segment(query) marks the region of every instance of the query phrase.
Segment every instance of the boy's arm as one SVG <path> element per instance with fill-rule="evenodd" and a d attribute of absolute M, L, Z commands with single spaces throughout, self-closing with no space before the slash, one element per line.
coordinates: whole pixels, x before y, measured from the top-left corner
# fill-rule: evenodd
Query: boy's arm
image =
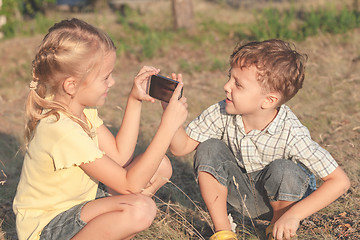
<path fill-rule="evenodd" d="M 176 132 L 171 142 L 170 147 L 170 151 L 176 156 L 182 156 L 187 154 L 195 150 L 199 144 L 199 142 L 195 140 L 194 140 L 187 135 L 183 127 L 180 127 Z"/>
<path fill-rule="evenodd" d="M 345 172 L 338 166 L 332 173 L 321 179 L 325 182 L 314 192 L 304 199 L 295 204 L 278 219 L 275 224 L 273 230 L 274 236 L 279 239 L 286 236 L 286 234 L 295 233 L 299 225 L 299 222 L 314 213 L 327 206 L 334 201 L 348 190 L 350 186 L 350 181 Z"/>

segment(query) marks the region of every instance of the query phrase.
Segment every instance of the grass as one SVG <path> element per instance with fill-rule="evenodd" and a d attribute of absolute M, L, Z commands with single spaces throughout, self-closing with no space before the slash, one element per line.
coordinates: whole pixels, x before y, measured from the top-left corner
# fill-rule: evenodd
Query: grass
<path fill-rule="evenodd" d="M 22 163 L 23 105 L 31 75 L 31 60 L 47 26 L 60 19 L 75 16 L 82 18 L 109 32 L 118 47 L 118 58 L 114 74 L 118 82 L 109 93 L 108 101 L 99 111 L 107 126 L 115 133 L 119 127 L 132 81 L 138 70 L 142 65 L 152 65 L 160 68 L 163 75 L 168 75 L 173 72 L 182 72 L 185 83 L 184 93 L 189 102 L 189 113 L 188 122 L 197 116 L 206 107 L 224 98 L 222 86 L 227 79 L 228 58 L 237 42 L 254 36 L 247 27 L 259 20 L 253 13 L 275 8 L 279 16 L 292 9 L 298 17 L 300 10 L 310 14 L 328 6 L 320 5 L 330 2 L 331 7 L 336 6 L 340 15 L 343 7 L 336 5 L 336 1 L 319 2 L 315 7 L 312 1 L 294 4 L 255 4 L 246 8 L 232 9 L 223 4 L 218 5 L 204 1 L 193 2 L 196 15 L 197 29 L 195 33 L 175 32 L 172 28 L 169 2 L 165 1 L 146 6 L 146 12 L 129 12 L 130 18 L 123 18 L 115 13 L 84 13 L 76 14 L 57 12 L 43 19 L 39 18 L 23 23 L 24 29 L 32 25 L 33 32 L 25 32 L 19 37 L 0 41 L 0 140 L 0 183 L 5 182 L 0 188 L 0 239 L 16 239 L 14 216 L 11 207 Z M 342 32 L 330 33 L 318 29 L 315 35 L 309 34 L 301 39 L 293 40 L 299 50 L 308 54 L 309 58 L 304 88 L 288 104 L 309 129 L 314 140 L 330 152 L 353 181 L 349 192 L 324 209 L 304 220 L 298 232 L 299 239 L 357 239 L 360 232 L 359 221 L 360 194 L 359 190 L 360 176 L 359 160 L 360 124 L 360 45 L 360 31 L 357 27 Z M 151 227 L 137 236 L 136 239 L 206 239 L 212 234 L 211 223 L 192 173 L 192 154 L 179 158 L 169 155 L 173 165 L 174 173 L 170 183 L 166 184 L 155 197 L 159 208 L 157 218 Z M 142 152 L 150 141 L 160 121 L 162 111 L 160 104 L 144 103 L 140 134 L 136 153 Z M 238 225 L 237 232 L 240 239 L 262 239 L 264 227 L 261 222 L 247 222 L 234 214 L 234 219 Z M 291 30 L 296 26 L 290 23 L 287 28 Z M 354 2 L 349 0 L 347 7 Z"/>

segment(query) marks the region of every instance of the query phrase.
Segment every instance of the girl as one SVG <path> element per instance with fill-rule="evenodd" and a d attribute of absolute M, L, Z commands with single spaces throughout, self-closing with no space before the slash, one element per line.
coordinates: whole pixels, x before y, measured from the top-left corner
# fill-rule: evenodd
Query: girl
<path fill-rule="evenodd" d="M 156 215 L 156 205 L 150 197 L 170 178 L 172 171 L 170 161 L 165 155 L 170 142 L 176 131 L 187 118 L 187 103 L 184 97 L 178 99 L 182 84 L 176 89 L 170 102 L 161 119 L 160 125 L 152 141 L 144 153 L 134 158 L 133 154 L 138 136 L 142 101 L 156 101 L 144 92 L 150 75 L 159 73 L 159 70 L 152 67 L 143 67 L 135 78 L 128 100 L 123 120 L 118 134 L 114 137 L 99 118 L 95 107 L 103 105 L 109 89 L 115 82 L 112 75 L 116 57 L 114 44 L 106 34 L 94 27 L 78 19 L 71 19 L 55 24 L 44 38 L 33 63 L 33 77 L 26 105 L 28 120 L 26 127 L 27 150 L 18 187 L 13 206 L 16 217 L 18 239 L 130 239 L 137 233 L 149 227 Z M 100 181 L 119 195 L 110 195 L 97 187 Z"/>

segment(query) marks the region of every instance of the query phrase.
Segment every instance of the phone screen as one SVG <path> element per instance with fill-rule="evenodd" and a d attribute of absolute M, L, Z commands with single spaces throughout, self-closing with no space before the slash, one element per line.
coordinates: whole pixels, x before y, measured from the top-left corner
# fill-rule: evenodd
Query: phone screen
<path fill-rule="evenodd" d="M 159 75 L 152 75 L 149 81 L 148 88 L 148 93 L 150 96 L 162 101 L 169 102 L 172 95 L 179 82 L 163 76 Z M 181 94 L 179 98 L 181 97 L 182 93 L 181 91 Z"/>

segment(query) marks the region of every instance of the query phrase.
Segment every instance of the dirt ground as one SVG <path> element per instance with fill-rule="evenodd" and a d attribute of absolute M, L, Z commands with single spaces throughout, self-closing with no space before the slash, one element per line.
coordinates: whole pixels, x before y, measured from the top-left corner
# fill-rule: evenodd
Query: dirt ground
<path fill-rule="evenodd" d="M 316 139 L 323 145 L 334 152 L 336 158 L 348 173 L 353 182 L 352 188 L 331 207 L 313 215 L 304 220 L 299 232 L 303 239 L 360 239 L 359 186 L 359 161 L 360 121 L 359 102 L 352 102 L 359 99 L 359 67 L 360 51 L 339 41 L 331 41 L 320 38 L 313 42 L 302 43 L 301 48 L 306 49 L 312 49 L 310 54 L 312 58 L 309 68 L 309 78 L 316 81 L 306 86 L 304 91 L 309 91 L 309 95 L 302 94 L 296 99 L 312 104 L 311 98 L 324 100 L 315 102 L 311 105 L 312 111 L 294 101 L 291 104 L 294 110 L 298 113 L 301 120 L 307 121 Z M 18 178 L 12 174 L 18 174 L 21 166 L 21 154 L 15 155 L 21 148 L 21 142 L 24 126 L 24 103 L 28 92 L 27 83 L 31 81 L 31 73 L 22 69 L 30 69 L 31 61 L 37 47 L 43 36 L 35 36 L 27 38 L 17 38 L 0 42 L 0 145 L 1 143 L 0 166 L 5 172 L 0 173 L 0 180 L 8 182 L 2 188 L 9 184 L 13 184 Z M 137 59 L 129 57 L 118 59 L 118 65 L 127 71 L 117 73 L 119 78 L 133 76 L 141 65 L 154 64 L 176 71 L 178 67 L 173 67 L 168 60 L 180 56 L 191 61 L 198 58 L 202 55 L 196 51 L 188 51 L 179 47 L 166 57 L 155 60 L 149 60 L 140 63 Z M 187 90 L 190 98 L 195 95 L 197 91 L 203 91 L 213 95 L 223 84 L 218 82 L 211 85 L 199 84 L 211 77 L 221 77 L 223 73 L 203 73 L 193 74 L 190 78 L 198 79 L 191 82 Z M 10 201 L 0 207 L 0 223 L 14 224 Z M 190 103 L 190 119 L 196 116 L 205 105 L 205 97 L 200 104 Z M 126 99 L 126 91 L 117 86 L 114 90 L 122 93 L 121 100 Z M 339 90 L 332 90 L 330 95 L 322 94 L 323 90 L 332 87 Z M 104 112 L 105 118 L 113 119 L 112 113 L 107 112 L 105 108 Z M 108 109 L 120 108 L 116 103 L 111 103 Z M 14 81 L 19 76 L 26 79 L 28 75 L 28 81 Z M 355 41 L 359 39 L 360 32 L 354 34 Z M 344 70 L 333 70 L 340 64 Z M 12 159 L 6 159 L 2 156 L 14 155 Z M 349 60 L 343 61 L 342 58 L 346 53 Z M 322 73 L 316 72 L 318 68 L 326 69 Z M 129 88 L 132 82 L 125 82 L 125 87 Z M 19 163 L 12 165 L 9 161 L 18 161 Z M 348 111 L 341 103 L 348 104 Z M 333 83 L 326 79 L 334 77 Z M 214 99 L 218 98 L 223 93 L 219 93 Z M 340 86 L 346 86 L 346 88 L 337 88 Z M 7 233 L 14 237 L 14 233 Z M 328 100 L 331 104 L 326 103 L 326 98 Z M 322 125 L 323 120 L 328 122 Z M 329 231 L 333 237 L 328 236 Z M 327 126 L 330 130 L 324 130 Z M 116 98 L 117 94 L 111 97 Z"/>

